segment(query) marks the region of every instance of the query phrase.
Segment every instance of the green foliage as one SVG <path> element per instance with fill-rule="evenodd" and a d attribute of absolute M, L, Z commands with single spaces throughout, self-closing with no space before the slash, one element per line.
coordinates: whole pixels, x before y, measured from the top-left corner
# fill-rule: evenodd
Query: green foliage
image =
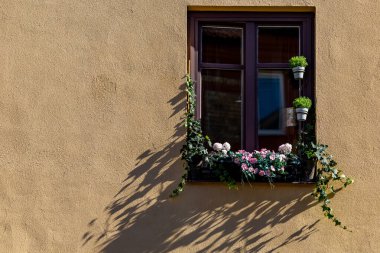
<path fill-rule="evenodd" d="M 291 68 L 298 67 L 306 67 L 308 66 L 307 59 L 303 56 L 296 56 L 292 57 L 289 61 L 289 64 Z"/>
<path fill-rule="evenodd" d="M 207 136 L 203 136 L 200 121 L 195 119 L 196 99 L 195 91 L 194 87 L 194 83 L 190 76 L 186 74 L 186 82 L 187 104 L 187 109 L 185 115 L 185 120 L 184 124 L 187 130 L 186 140 L 181 150 L 181 154 L 182 158 L 185 162 L 185 172 L 181 179 L 181 180 L 176 189 L 171 193 L 171 197 L 177 196 L 179 193 L 183 191 L 187 176 L 189 171 L 199 163 L 198 159 L 206 159 L 208 152 L 207 148 L 205 146 L 205 142 L 211 147 L 211 141 Z"/>
<path fill-rule="evenodd" d="M 233 162 L 229 156 L 225 156 L 220 152 L 211 152 L 209 155 L 208 159 L 206 161 L 210 167 L 214 172 L 219 179 L 220 182 L 226 183 L 229 189 L 238 189 L 237 184 L 230 170 L 234 168 L 234 166 Z"/>
<path fill-rule="evenodd" d="M 296 108 L 308 108 L 308 109 L 312 106 L 312 102 L 310 98 L 302 96 L 300 97 L 299 97 L 293 100 L 293 106 Z"/>
<path fill-rule="evenodd" d="M 297 141 L 296 147 L 298 155 L 300 156 L 302 160 L 309 160 L 313 158 L 314 157 L 314 153 L 315 151 L 312 145 L 312 144 L 316 142 L 315 132 L 314 129 L 314 117 L 313 119 L 314 114 L 310 112 L 310 119 L 313 123 L 311 124 L 307 124 L 304 126 L 304 130 L 299 134 Z"/>
<path fill-rule="evenodd" d="M 195 157 L 201 156 L 202 157 L 207 157 L 208 151 L 205 146 L 206 142 L 211 147 L 211 141 L 207 136 L 203 136 L 201 126 L 201 122 L 195 118 L 195 112 L 196 104 L 194 83 L 190 76 L 187 74 L 186 79 L 187 104 L 188 106 L 187 111 L 185 114 L 185 127 L 187 128 L 187 132 L 186 141 L 184 145 L 181 150 L 182 159 L 188 163 L 192 164 L 196 162 Z"/>
<path fill-rule="evenodd" d="M 314 154 L 312 158 L 318 162 L 317 176 L 317 180 L 316 185 L 313 192 L 313 196 L 320 202 L 322 202 L 322 210 L 325 216 L 333 222 L 337 226 L 347 229 L 347 227 L 342 225 L 341 221 L 333 214 L 333 210 L 330 206 L 331 202 L 331 197 L 341 190 L 354 182 L 354 180 L 344 175 L 342 170 L 337 168 L 337 162 L 332 158 L 334 157 L 327 152 L 328 145 L 316 144 L 312 143 L 313 154 Z"/>
<path fill-rule="evenodd" d="M 302 161 L 302 167 L 306 166 L 307 161 L 313 161 L 313 164 L 317 165 L 316 178 L 316 183 L 312 194 L 316 199 L 317 201 L 322 203 L 322 209 L 324 216 L 331 220 L 335 225 L 347 229 L 347 227 L 342 225 L 341 221 L 336 217 L 330 205 L 332 196 L 342 189 L 353 183 L 353 179 L 346 177 L 343 173 L 343 171 L 337 168 L 337 163 L 327 151 L 328 146 L 321 144 L 314 144 L 316 140 L 315 136 L 314 125 L 315 118 L 313 113 L 311 113 L 311 120 L 312 124 L 306 124 L 303 131 L 299 135 L 296 146 L 298 155 Z"/>
<path fill-rule="evenodd" d="M 188 174 L 187 171 L 182 175 L 180 182 L 176 188 L 174 189 L 170 195 L 170 197 L 175 197 L 179 195 L 184 189 L 184 188 Z"/>
<path fill-rule="evenodd" d="M 293 167 L 304 167 L 308 160 L 317 163 L 316 178 L 316 184 L 312 194 L 318 201 L 322 203 L 322 210 L 325 216 L 332 221 L 335 225 L 347 229 L 335 215 L 330 206 L 332 196 L 354 182 L 354 180 L 344 175 L 342 170 L 337 168 L 337 163 L 327 151 L 328 146 L 321 144 L 315 144 L 314 124 L 308 124 L 299 135 L 296 147 L 298 155 L 292 154 L 288 154 L 288 166 Z M 195 119 L 195 109 L 196 105 L 194 83 L 188 74 L 186 77 L 186 88 L 188 105 L 185 115 L 185 126 L 187 129 L 186 141 L 181 150 L 182 159 L 185 161 L 185 172 L 181 178 L 180 182 L 176 188 L 170 195 L 172 197 L 176 196 L 183 191 L 189 171 L 194 168 L 201 166 L 208 166 L 219 178 L 221 182 L 226 182 L 229 188 L 237 188 L 236 182 L 231 172 L 233 165 L 232 156 L 227 156 L 219 152 L 207 152 L 206 144 L 211 147 L 211 141 L 207 136 L 203 136 L 201 128 L 201 123 Z M 306 97 L 300 97 L 294 100 L 293 105 L 297 108 L 303 107 L 306 108 L 311 108 L 311 100 Z"/>

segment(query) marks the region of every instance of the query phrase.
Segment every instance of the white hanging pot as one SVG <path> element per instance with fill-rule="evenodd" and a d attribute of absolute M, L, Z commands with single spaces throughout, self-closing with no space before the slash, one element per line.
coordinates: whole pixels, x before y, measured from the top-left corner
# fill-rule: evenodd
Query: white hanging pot
<path fill-rule="evenodd" d="M 294 77 L 296 80 L 303 79 L 304 73 L 305 71 L 305 67 L 301 67 L 300 66 L 296 67 L 292 68 L 292 69 L 294 76 Z"/>
<path fill-rule="evenodd" d="M 308 108 L 296 108 L 297 118 L 298 121 L 306 121 L 308 110 Z"/>

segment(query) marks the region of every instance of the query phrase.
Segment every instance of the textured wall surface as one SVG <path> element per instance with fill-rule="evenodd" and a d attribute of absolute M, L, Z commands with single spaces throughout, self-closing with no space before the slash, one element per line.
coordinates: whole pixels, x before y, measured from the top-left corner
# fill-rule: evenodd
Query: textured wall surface
<path fill-rule="evenodd" d="M 378 212 L 380 205 L 378 175 L 379 168 L 380 80 L 380 2 L 367 0 L 336 1 L 303 0 L 107 0 L 59 1 L 55 0 L 1 0 L 0 8 L 0 252 L 272 252 L 378 252 L 380 245 L 380 220 Z M 178 199 L 167 198 L 183 171 L 179 153 L 185 132 L 181 124 L 185 100 L 181 77 L 186 72 L 187 38 L 187 6 L 314 6 L 316 10 L 316 69 L 317 131 L 320 141 L 330 145 L 331 151 L 347 174 L 355 178 L 355 184 L 334 198 L 335 212 L 354 232 L 347 232 L 335 227 L 322 217 L 320 208 L 309 194 L 313 186 L 277 185 L 273 190 L 267 185 L 246 186 L 237 191 L 229 190 L 221 184 L 191 184 Z"/>

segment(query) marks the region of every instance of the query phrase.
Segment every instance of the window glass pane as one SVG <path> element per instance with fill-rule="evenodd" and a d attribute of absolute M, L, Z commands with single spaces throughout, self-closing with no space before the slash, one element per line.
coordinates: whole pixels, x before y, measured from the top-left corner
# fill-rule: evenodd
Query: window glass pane
<path fill-rule="evenodd" d="M 288 61 L 292 56 L 299 55 L 299 27 L 258 27 L 258 63 L 288 63 Z"/>
<path fill-rule="evenodd" d="M 241 148 L 241 123 L 242 105 L 241 90 L 242 76 L 241 71 L 233 70 L 204 69 L 202 72 L 202 128 L 205 134 L 209 136 L 212 142 L 229 142 L 234 150 Z"/>
<path fill-rule="evenodd" d="M 258 79 L 258 107 L 259 129 L 261 134 L 265 134 L 272 133 L 279 134 L 283 133 L 283 121 L 281 111 L 284 107 L 284 77 L 282 73 L 273 71 L 274 72 L 259 72 Z"/>
<path fill-rule="evenodd" d="M 286 108 L 292 107 L 292 100 L 298 96 L 298 85 L 291 77 L 292 74 L 290 70 L 259 70 L 258 75 L 258 105 L 259 145 L 266 148 L 275 149 L 281 144 L 287 142 L 292 143 L 296 136 L 296 129 L 294 125 L 289 123 L 289 116 L 287 113 Z"/>
<path fill-rule="evenodd" d="M 226 27 L 208 26 L 202 26 L 202 62 L 207 63 L 213 63 L 236 64 L 242 64 L 242 40 L 243 28 Z"/>

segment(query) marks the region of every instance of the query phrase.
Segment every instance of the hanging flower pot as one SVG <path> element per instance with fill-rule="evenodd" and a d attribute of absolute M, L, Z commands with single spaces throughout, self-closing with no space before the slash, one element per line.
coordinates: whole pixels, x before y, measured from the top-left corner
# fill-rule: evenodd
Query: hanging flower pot
<path fill-rule="evenodd" d="M 306 121 L 308 112 L 308 108 L 296 108 L 297 120 L 300 121 Z"/>
<path fill-rule="evenodd" d="M 298 121 L 306 121 L 308 111 L 312 104 L 312 102 L 310 98 L 306 97 L 299 97 L 295 99 L 294 98 L 293 105 L 296 108 L 297 118 Z"/>
<path fill-rule="evenodd" d="M 304 74 L 305 70 L 305 67 L 301 67 L 300 66 L 292 68 L 293 73 L 294 77 L 294 79 L 298 80 L 303 79 Z"/>
<path fill-rule="evenodd" d="M 294 77 L 297 80 L 303 79 L 305 69 L 308 65 L 306 58 L 303 56 L 294 56 L 289 60 L 289 64 L 292 69 Z"/>

